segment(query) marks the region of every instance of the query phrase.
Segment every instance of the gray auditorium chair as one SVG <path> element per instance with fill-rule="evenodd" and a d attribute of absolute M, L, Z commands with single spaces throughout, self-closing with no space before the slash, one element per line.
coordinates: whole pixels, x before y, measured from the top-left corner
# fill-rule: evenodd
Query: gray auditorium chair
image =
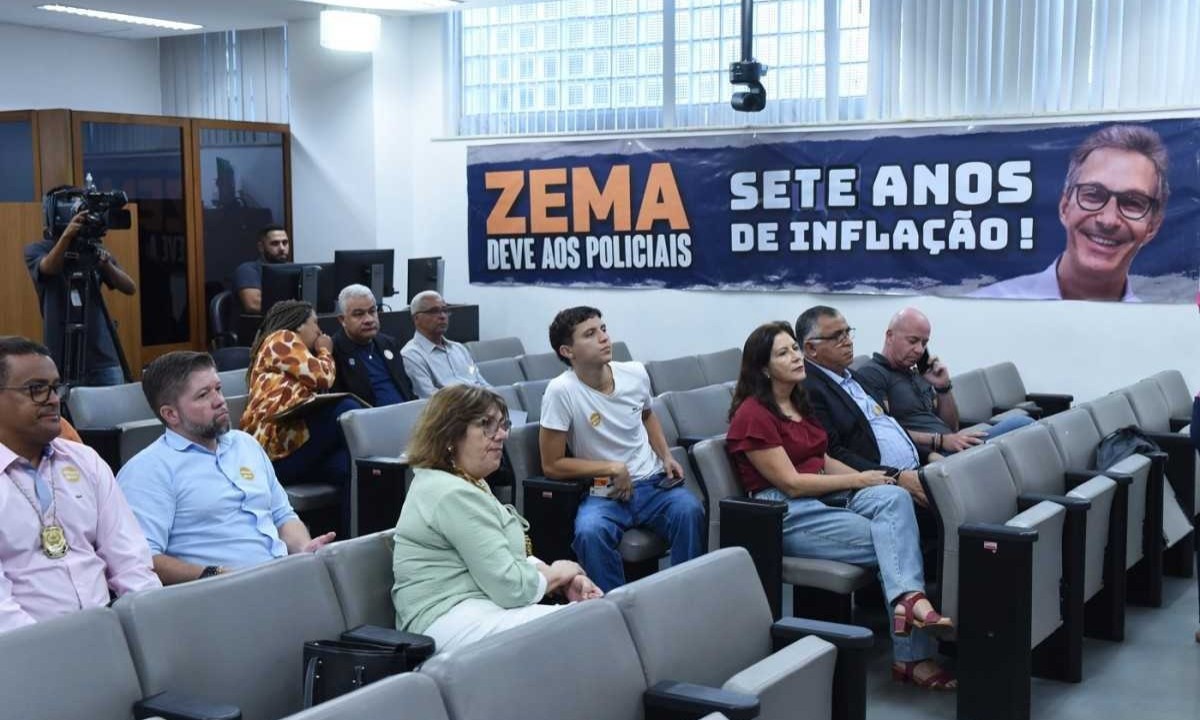
<path fill-rule="evenodd" d="M 5 669 L 0 674 L 1 716 L 14 719 L 95 720 L 132 720 L 134 703 L 142 699 L 142 691 L 122 628 L 115 612 L 106 608 L 92 608 L 59 618 L 0 633 L 0 655 Z"/>
<path fill-rule="evenodd" d="M 249 395 L 225 395 L 227 407 L 230 417 L 230 423 L 232 428 L 240 428 L 241 421 L 248 403 Z"/>
<path fill-rule="evenodd" d="M 436 682 L 428 676 L 414 672 L 410 672 L 383 679 L 347 694 L 288 717 L 286 720 L 402 720 L 450 720 Z"/>
<path fill-rule="evenodd" d="M 933 509 L 939 518 L 940 610 L 957 621 L 958 717 L 1029 718 L 1032 673 L 1060 679 L 1070 678 L 1067 660 L 1079 652 L 1064 629 L 1060 590 L 1063 579 L 1062 542 L 1066 510 L 1059 504 L 1041 500 L 1024 509 L 1000 449 L 988 443 L 950 456 L 919 471 Z"/>
<path fill-rule="evenodd" d="M 393 405 L 353 410 L 342 414 L 339 421 L 351 458 L 351 535 L 366 534 L 394 526 L 403 502 L 410 473 L 404 453 L 413 429 L 428 400 L 422 399 Z"/>
<path fill-rule="evenodd" d="M 729 413 L 732 397 L 729 388 L 722 383 L 689 390 L 665 392 L 662 396 L 676 427 L 681 445 L 688 447 L 704 439 L 724 434 L 729 428 Z"/>
<path fill-rule="evenodd" d="M 1189 436 L 1175 431 L 1172 426 L 1172 411 L 1158 381 L 1152 379 L 1145 379 L 1117 391 L 1126 397 L 1137 419 L 1139 427 L 1169 455 L 1167 466 L 1165 470 L 1180 504 L 1188 513 L 1189 518 L 1200 516 L 1200 463 L 1196 463 L 1196 453 Z"/>
<path fill-rule="evenodd" d="M 793 616 L 814 617 L 841 622 L 850 621 L 852 593 L 872 583 L 874 571 L 859 566 L 830 560 L 783 556 L 782 522 L 786 509 L 786 503 L 748 498 L 736 477 L 726 450 L 725 437 L 721 436 L 700 441 L 691 448 L 692 459 L 709 496 L 709 548 L 738 546 L 747 548 L 753 558 L 773 617 L 782 617 L 782 584 L 793 585 Z"/>
<path fill-rule="evenodd" d="M 697 356 L 703 375 L 708 385 L 713 385 L 737 380 L 740 371 L 742 351 L 738 348 L 731 348 L 724 350 L 702 354 Z"/>
<path fill-rule="evenodd" d="M 392 530 L 386 530 L 351 539 L 331 543 L 318 550 L 317 555 L 324 563 L 329 574 L 348 628 L 365 624 L 389 627 L 395 626 L 395 613 L 390 594 L 394 581 Z"/>
<path fill-rule="evenodd" d="M 237 369 L 220 372 L 218 374 L 222 387 L 222 394 L 226 396 L 232 396 L 247 395 L 249 391 L 246 368 Z"/>
<path fill-rule="evenodd" d="M 135 432 L 144 432 L 143 428 L 148 426 L 145 421 L 157 422 L 158 418 L 145 399 L 141 382 L 105 387 L 74 387 L 67 396 L 67 407 L 70 421 L 79 433 L 83 442 L 94 449 L 110 466 L 115 473 L 122 465 L 121 436 L 128 430 Z"/>
<path fill-rule="evenodd" d="M 504 451 L 514 474 L 514 503 L 520 513 L 524 514 L 524 483 L 527 478 L 541 477 L 539 439 L 540 425 L 535 422 L 512 426 L 505 442 Z"/>
<path fill-rule="evenodd" d="M 1127 486 L 1127 503 L 1125 565 L 1127 570 L 1126 593 L 1129 601 L 1152 605 L 1161 604 L 1162 566 L 1162 533 L 1152 529 L 1161 526 L 1161 471 L 1149 457 L 1135 455 L 1104 468 L 1097 468 L 1097 449 L 1102 437 L 1088 408 L 1085 404 L 1041 421 L 1049 430 L 1065 467 L 1071 471 L 1084 474 L 1100 473 Z"/>
<path fill-rule="evenodd" d="M 852 360 L 850 366 L 850 371 L 858 371 L 863 367 L 869 364 L 872 360 L 872 356 L 863 354 L 865 355 L 856 355 Z"/>
<path fill-rule="evenodd" d="M 959 413 L 960 425 L 967 426 L 983 423 L 994 424 L 1012 415 L 1029 415 L 1026 411 L 1019 409 L 1002 409 L 996 407 L 982 370 L 976 369 L 953 375 L 953 395 Z"/>
<path fill-rule="evenodd" d="M 519 362 L 516 358 L 496 358 L 496 359 L 477 362 L 477 368 L 481 376 L 489 383 L 494 386 L 507 385 L 523 381 L 526 379 Z"/>
<path fill-rule="evenodd" d="M 526 412 L 528 422 L 538 422 L 540 418 L 542 400 L 550 379 L 539 379 L 513 384 L 522 407 Z"/>
<path fill-rule="evenodd" d="M 995 439 L 992 444 L 999 447 L 1022 496 L 1035 496 L 1064 505 L 1067 510 L 1063 563 L 1065 577 L 1064 596 L 1070 612 L 1064 614 L 1064 619 L 1084 618 L 1085 602 L 1087 606 L 1085 627 L 1070 627 L 1067 632 L 1086 632 L 1090 635 L 1112 640 L 1123 640 L 1125 593 L 1125 555 L 1127 500 L 1127 487 L 1101 475 L 1070 473 L 1056 447 L 1049 428 L 1043 424 L 1035 424 Z"/>
<path fill-rule="evenodd" d="M 524 408 L 516 389 L 514 385 L 497 385 L 491 389 L 503 398 L 509 410 L 523 410 Z"/>
<path fill-rule="evenodd" d="M 1166 370 L 1155 374 L 1149 378 L 1158 384 L 1168 406 L 1172 431 L 1184 432 L 1190 424 L 1193 404 L 1193 396 L 1182 374 L 1177 370 Z"/>
<path fill-rule="evenodd" d="M 522 371 L 526 379 L 531 381 L 552 379 L 567 370 L 568 366 L 558 359 L 557 353 L 548 352 L 544 353 L 522 355 L 518 360 Z"/>
<path fill-rule="evenodd" d="M 434 655 L 418 671 L 437 681 L 451 720 L 525 720 L 554 717 L 600 720 L 646 720 L 700 716 L 709 711 L 724 709 L 717 703 L 703 709 L 697 700 L 690 714 L 665 714 L 663 706 L 676 707 L 686 698 L 700 698 L 704 689 L 712 700 L 724 700 L 730 717 L 753 718 L 758 708 L 756 697 L 676 683 L 660 684 L 648 689 L 641 660 L 619 609 L 605 598 L 567 606 L 549 615 L 486 638 L 466 648 Z"/>
<path fill-rule="evenodd" d="M 244 720 L 274 720 L 302 709 L 302 662 L 303 642 L 316 639 L 336 639 L 347 629 L 334 587 L 322 560 L 311 554 L 298 554 L 218 577 L 124 596 L 114 604 L 129 642 L 142 689 L 147 696 L 166 691 L 241 708 Z"/>
<path fill-rule="evenodd" d="M 659 395 L 652 398 L 651 405 L 651 409 L 658 420 L 663 430 L 664 436 L 669 447 L 673 447 L 680 444 L 679 438 L 680 434 L 678 429 L 674 422 L 670 409 L 665 401 L 664 396 Z"/>
<path fill-rule="evenodd" d="M 138 453 L 153 443 L 165 433 L 165 425 L 157 419 L 147 419 L 123 424 L 118 440 L 120 463 L 121 467 Z M 230 422 L 232 427 L 237 427 L 231 414 Z M 113 467 L 114 472 L 119 468 Z"/>
<path fill-rule="evenodd" d="M 612 360 L 619 362 L 628 362 L 633 360 L 633 357 L 626 343 L 622 341 L 612 342 Z"/>
<path fill-rule="evenodd" d="M 676 681 L 721 688 L 758 697 L 761 704 L 760 719 L 775 720 L 794 719 L 802 707 L 801 716 L 845 720 L 865 718 L 865 662 L 874 637 L 869 629 L 792 617 L 775 623 L 757 577 L 753 560 L 744 548 L 725 548 L 616 589 L 606 597 L 620 608 L 650 686 L 663 681 Z"/>
<path fill-rule="evenodd" d="M 465 344 L 473 359 L 477 363 L 502 358 L 514 358 L 524 354 L 525 350 L 519 338 L 513 337 L 506 337 L 487 340 L 470 341 Z"/>
<path fill-rule="evenodd" d="M 649 361 L 644 364 L 651 383 L 653 393 L 657 395 L 671 391 L 688 390 L 705 386 L 709 384 L 706 380 L 698 358 L 692 355 L 663 360 Z"/>
<path fill-rule="evenodd" d="M 1012 362 L 1002 362 L 982 369 L 985 380 L 997 411 L 1015 408 L 1024 410 L 1034 417 L 1049 416 L 1069 409 L 1074 398 L 1070 394 L 1028 393 L 1017 368 Z"/>

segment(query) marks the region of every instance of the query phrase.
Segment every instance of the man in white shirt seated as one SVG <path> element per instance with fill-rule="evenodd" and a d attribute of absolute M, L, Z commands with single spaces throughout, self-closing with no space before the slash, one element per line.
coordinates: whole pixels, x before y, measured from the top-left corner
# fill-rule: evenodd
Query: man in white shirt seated
<path fill-rule="evenodd" d="M 462 344 L 446 338 L 451 310 L 436 291 L 425 291 L 414 296 L 409 307 L 415 330 L 414 336 L 401 350 L 404 367 L 412 383 L 413 390 L 419 398 L 429 398 L 439 389 L 452 384 L 469 384 L 491 387 L 490 383 L 481 375 L 468 349 Z"/>
<path fill-rule="evenodd" d="M 608 477 L 613 491 L 609 497 L 586 495 L 576 515 L 573 550 L 589 577 L 606 592 L 626 582 L 618 545 L 625 530 L 645 525 L 670 541 L 672 565 L 697 557 L 705 551 L 703 505 L 683 484 L 683 470 L 671 456 L 659 421 L 651 410 L 650 380 L 641 362 L 612 362 L 612 345 L 599 309 L 574 306 L 557 314 L 548 331 L 552 348 L 571 369 L 550 381 L 543 398 L 539 439 L 543 472 L 550 478 Z"/>

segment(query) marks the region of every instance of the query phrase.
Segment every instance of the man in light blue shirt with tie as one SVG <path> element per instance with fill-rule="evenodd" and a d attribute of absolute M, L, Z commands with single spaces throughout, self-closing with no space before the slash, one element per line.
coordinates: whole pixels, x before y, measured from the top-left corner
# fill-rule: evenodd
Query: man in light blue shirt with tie
<path fill-rule="evenodd" d="M 264 450 L 248 433 L 230 429 L 230 417 L 212 358 L 205 353 L 171 352 L 153 361 L 143 374 L 143 389 L 150 405 L 167 427 L 165 434 L 123 466 L 117 479 L 150 545 L 155 570 L 165 586 L 267 562 L 290 553 L 311 552 L 334 539 L 331 532 L 314 539 L 292 509 Z"/>

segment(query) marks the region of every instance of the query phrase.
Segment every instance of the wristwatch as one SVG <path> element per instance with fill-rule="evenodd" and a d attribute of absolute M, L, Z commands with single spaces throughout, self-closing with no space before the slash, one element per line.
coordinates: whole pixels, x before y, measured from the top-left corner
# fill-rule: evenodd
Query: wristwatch
<path fill-rule="evenodd" d="M 936 393 L 941 394 L 946 394 L 952 390 L 952 381 L 948 381 L 944 387 L 934 387 Z"/>
<path fill-rule="evenodd" d="M 198 579 L 202 579 L 222 574 L 223 570 L 220 566 L 211 565 L 204 567 Z"/>

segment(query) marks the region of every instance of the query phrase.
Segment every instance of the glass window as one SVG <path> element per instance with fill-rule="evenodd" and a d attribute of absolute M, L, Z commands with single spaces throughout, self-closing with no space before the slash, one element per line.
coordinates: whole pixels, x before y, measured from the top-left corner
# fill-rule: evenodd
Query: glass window
<path fill-rule="evenodd" d="M 188 245 L 182 150 L 183 130 L 176 126 L 83 122 L 82 127 L 83 168 L 100 190 L 123 190 L 131 202 L 137 203 L 138 247 L 140 282 L 138 294 L 142 319 L 142 345 L 147 346 L 189 342 Z"/>
<path fill-rule="evenodd" d="M 0 202 L 29 202 L 38 200 L 38 193 L 35 183 L 32 124 L 27 119 L 26 120 L 0 121 Z"/>

